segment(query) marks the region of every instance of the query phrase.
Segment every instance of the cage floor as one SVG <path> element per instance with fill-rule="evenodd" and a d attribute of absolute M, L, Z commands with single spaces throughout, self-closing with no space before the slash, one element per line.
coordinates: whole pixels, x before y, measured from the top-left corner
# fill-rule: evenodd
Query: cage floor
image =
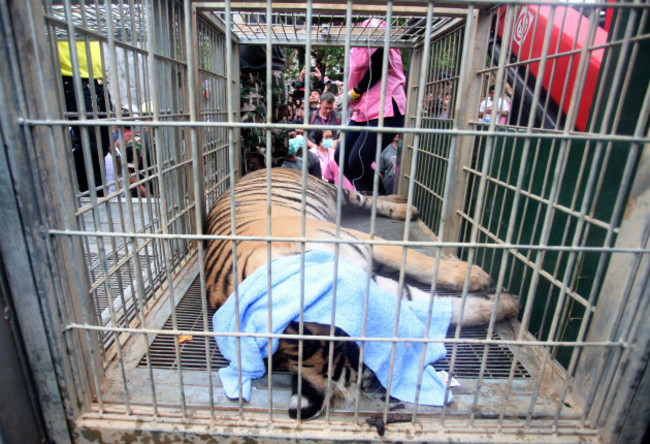
<path fill-rule="evenodd" d="M 110 274 L 108 282 L 113 298 L 117 298 L 126 292 L 130 292 L 136 271 L 134 261 L 130 260 L 127 267 L 123 266 L 116 271 Z M 88 256 L 88 262 L 90 265 L 90 281 L 93 283 L 98 280 L 103 279 L 103 272 L 100 261 L 100 256 L 96 253 L 90 253 Z M 108 297 L 105 285 L 99 285 L 93 293 L 93 300 L 95 303 L 97 312 L 101 313 L 108 308 Z M 140 260 L 140 269 L 138 272 L 143 276 L 147 276 L 147 265 L 154 261 L 154 257 L 150 255 L 141 255 Z M 113 270 L 116 260 L 112 257 L 106 257 L 106 265 L 108 270 Z M 145 293 L 150 290 L 149 281 L 146 282 Z"/>
<path fill-rule="evenodd" d="M 215 340 L 197 335 L 179 344 L 177 357 L 174 336 L 165 334 L 153 335 L 140 334 L 134 336 L 124 345 L 122 361 L 116 359 L 107 364 L 102 390 L 103 402 L 121 404 L 127 400 L 142 406 L 155 404 L 176 409 L 183 405 L 201 410 L 213 405 L 224 413 L 236 407 L 236 403 L 225 397 L 217 369 L 227 364 L 219 352 Z M 492 418 L 498 417 L 499 405 L 507 405 L 506 417 L 523 418 L 531 405 L 531 396 L 535 392 L 534 413 L 536 418 L 553 418 L 565 379 L 565 372 L 551 361 L 541 366 L 540 355 L 535 347 L 520 347 L 513 378 L 508 379 L 514 356 L 510 346 L 503 344 L 457 344 L 453 375 L 461 384 L 453 388 L 454 402 L 448 407 L 448 414 Z M 197 259 L 185 263 L 174 280 L 174 291 L 172 297 L 165 292 L 148 313 L 145 327 L 164 330 L 173 330 L 172 305 L 175 313 L 176 328 L 186 331 L 204 331 L 205 323 L 210 330 L 213 311 L 208 309 L 204 318 L 200 290 L 197 280 L 199 265 Z M 251 412 L 266 412 L 271 398 L 274 411 L 284 415 L 290 398 L 291 380 L 288 374 L 274 368 L 273 375 L 254 380 L 252 398 L 244 407 Z M 403 223 L 377 217 L 376 235 L 388 239 L 400 239 L 403 235 Z M 364 415 L 373 415 L 385 408 L 381 390 L 376 393 L 365 393 L 358 409 Z M 493 339 L 509 341 L 515 339 L 517 322 L 506 321 L 495 326 Z M 580 417 L 579 405 L 570 395 L 563 404 L 561 417 L 573 420 Z M 343 220 L 345 226 L 367 231 L 367 214 Z M 485 328 L 462 328 L 461 338 L 484 339 L 487 333 Z M 411 228 L 410 237 L 415 240 L 431 240 L 431 234 L 415 222 Z M 436 370 L 448 370 L 453 350 L 450 345 L 447 358 L 434 363 Z M 417 406 L 418 415 L 439 415 L 440 407 Z M 351 406 L 337 405 L 337 414 L 349 415 Z M 483 375 L 479 380 L 482 358 L 487 351 L 488 355 Z M 402 403 L 400 408 L 403 414 L 415 407 Z M 270 378 L 273 390 L 268 391 Z M 450 330 L 449 335 L 453 337 L 455 330 Z M 433 253 L 422 249 L 425 254 Z"/>
<path fill-rule="evenodd" d="M 158 334 L 151 345 L 148 356 L 144 355 L 137 366 L 146 368 L 150 360 L 152 368 L 173 370 L 180 367 L 184 370 L 207 370 L 208 361 L 206 357 L 206 340 L 202 337 L 186 338 L 179 346 L 180 363 L 175 351 L 175 340 L 173 335 Z M 204 330 L 200 286 L 197 278 L 192 284 L 176 308 L 176 329 L 199 332 Z M 479 378 L 483 358 L 486 353 L 486 346 L 479 344 L 458 344 L 452 377 L 460 378 Z M 483 377 L 487 379 L 508 378 L 514 357 L 508 346 L 492 344 L 487 347 L 487 359 Z M 214 340 L 210 340 L 208 344 L 211 370 L 215 370 L 227 366 L 228 362 L 223 358 Z M 485 339 L 487 334 L 487 326 L 461 328 L 461 338 Z M 435 364 L 436 369 L 449 372 L 453 347 L 447 343 L 447 356 Z M 530 374 L 522 363 L 518 361 L 515 367 L 514 378 L 523 379 L 530 378 Z M 209 330 L 212 331 L 212 316 L 215 311 L 208 307 L 207 320 Z M 173 330 L 174 324 L 171 316 L 162 327 L 166 330 Z M 455 327 L 451 327 L 447 334 L 448 339 L 455 336 Z M 493 332 L 492 339 L 498 340 L 502 337 Z"/>

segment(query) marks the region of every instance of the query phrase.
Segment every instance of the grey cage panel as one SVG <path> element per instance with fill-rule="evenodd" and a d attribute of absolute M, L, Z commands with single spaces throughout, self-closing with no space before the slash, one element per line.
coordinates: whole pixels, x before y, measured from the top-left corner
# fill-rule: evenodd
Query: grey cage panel
<path fill-rule="evenodd" d="M 192 1 L 53 1 L 2 2 L 2 133 L 4 144 L 1 173 L 7 232 L 0 244 L 7 286 L 21 329 L 47 432 L 54 441 L 125 440 L 134 432 L 200 441 L 224 436 L 293 439 L 574 442 L 639 440 L 646 431 L 648 397 L 648 296 L 650 215 L 648 125 L 650 110 L 648 4 L 641 2 L 432 2 L 420 1 L 301 3 L 263 3 Z M 399 49 L 405 64 L 407 105 L 396 164 L 397 191 L 420 210 L 420 220 L 386 228 L 378 217 L 364 221 L 360 228 L 436 257 L 451 255 L 481 267 L 492 276 L 495 295 L 507 291 L 519 297 L 519 317 L 477 329 L 451 328 L 445 340 L 447 357 L 436 365 L 458 380 L 453 402 L 440 408 L 390 402 L 385 392 L 361 393 L 351 405 L 332 404 L 319 419 L 297 422 L 286 417 L 291 381 L 283 368 L 255 382 L 252 401 L 226 399 L 217 371 L 226 364 L 216 347 L 201 266 L 205 259 L 203 222 L 210 206 L 247 170 L 241 133 L 254 130 L 266 138 L 265 157 L 271 161 L 271 137 L 295 127 L 266 113 L 265 122 L 247 123 L 240 99 L 239 50 L 248 45 L 283 45 L 301 58 L 319 48 L 383 47 Z M 372 16 L 387 22 L 384 28 L 357 26 Z M 337 225 L 354 226 L 355 221 L 343 218 Z M 345 118 L 338 129 L 352 131 Z M 403 343 L 427 338 L 394 338 Z M 270 244 L 276 240 L 266 233 L 260 236 Z M 260 74 L 268 84 L 271 69 Z M 234 235 L 231 244 L 248 240 Z"/>

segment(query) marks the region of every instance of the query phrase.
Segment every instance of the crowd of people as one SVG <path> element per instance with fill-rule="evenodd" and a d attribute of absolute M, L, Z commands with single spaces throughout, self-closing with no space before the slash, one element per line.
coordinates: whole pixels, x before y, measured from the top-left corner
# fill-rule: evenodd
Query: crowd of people
<path fill-rule="evenodd" d="M 272 46 L 269 56 L 265 45 L 243 45 L 240 49 L 240 75 L 241 121 L 250 124 L 241 127 L 244 173 L 266 167 L 267 155 L 267 97 L 271 97 L 271 123 L 291 124 L 294 129 L 290 131 L 286 125 L 271 128 L 270 159 L 273 167 L 302 168 L 302 159 L 306 158 L 309 173 L 346 188 L 364 192 L 373 191 L 375 171 L 380 175 L 379 193 L 394 193 L 397 188 L 394 183 L 396 160 L 400 154 L 400 135 L 406 110 L 405 75 L 400 51 L 394 48 L 389 50 L 387 71 L 382 73 L 384 48 L 355 47 L 349 52 L 348 91 L 343 90 L 344 83 L 340 78 L 332 79 L 316 65 L 303 68 L 297 78 L 290 81 L 285 78 L 286 60 L 283 46 Z M 154 189 L 142 179 L 153 162 L 151 144 L 145 130 L 141 136 L 139 128 L 124 127 L 121 133 L 115 127 L 111 138 L 110 127 L 89 128 L 85 133 L 80 126 L 72 124 L 70 128 L 73 161 L 78 191 L 83 192 L 95 187 L 98 197 L 124 186 L 124 177 L 128 176 L 132 195 L 153 196 Z M 81 59 L 80 70 L 84 103 L 87 111 L 95 109 L 99 118 L 114 114 L 105 92 L 99 43 L 90 44 L 91 62 Z M 422 109 L 423 117 L 450 120 L 453 106 L 452 79 L 446 72 L 440 72 L 427 88 Z M 477 122 L 507 124 L 511 104 L 506 97 L 494 98 L 495 85 L 486 86 L 485 95 L 479 105 Z M 65 42 L 59 42 L 61 69 L 66 111 L 75 118 L 78 100 L 73 83 L 70 50 Z M 359 24 L 364 29 L 386 27 L 380 19 L 368 19 Z M 81 144 L 86 133 L 88 142 L 89 161 Z M 332 128 L 317 130 L 310 128 L 302 135 L 305 124 Z M 266 69 L 270 62 L 272 73 L 271 85 L 267 85 Z M 378 131 L 380 113 L 383 115 L 383 129 Z M 385 77 L 385 92 L 382 96 L 382 81 Z M 125 110 L 123 118 L 129 118 L 130 110 Z M 83 44 L 77 52 L 86 54 Z M 344 144 L 345 150 L 341 158 L 339 153 Z M 92 165 L 92 172 L 86 170 L 87 165 Z M 342 116 L 344 102 L 347 113 Z M 377 156 L 378 145 L 383 151 Z M 341 125 L 345 125 L 346 131 L 340 131 Z"/>
<path fill-rule="evenodd" d="M 274 130 L 270 158 L 273 166 L 301 169 L 305 158 L 309 173 L 338 185 L 341 177 L 341 186 L 363 192 L 372 192 L 376 166 L 380 175 L 379 190 L 380 194 L 393 193 L 392 175 L 389 180 L 390 190 L 386 189 L 383 179 L 394 171 L 398 128 L 403 127 L 406 105 L 405 78 L 400 50 L 392 48 L 389 53 L 385 99 L 381 104 L 381 89 L 383 48 L 353 48 L 350 53 L 349 91 L 343 91 L 343 81 L 328 78 L 317 66 L 305 67 L 301 71 L 298 79 L 289 82 L 291 86 L 288 91 L 275 87 L 284 84 L 284 54 L 281 47 L 273 47 L 273 90 L 267 92 L 265 83 L 266 47 L 257 47 L 241 54 L 241 106 L 243 122 L 263 122 L 266 117 L 266 95 L 270 92 L 273 96 L 273 122 L 296 124 L 293 131 Z M 253 127 L 241 129 L 246 171 L 265 167 L 266 153 L 265 130 Z M 360 25 L 366 27 L 386 27 L 385 22 L 370 18 Z M 387 154 L 381 156 L 380 165 L 375 165 L 378 137 Z M 304 135 L 301 127 L 305 124 L 333 127 L 332 129 L 318 130 L 310 129 Z M 384 117 L 383 125 L 396 131 L 380 132 L 372 129 L 378 127 L 381 109 Z M 342 133 L 338 129 L 343 123 L 356 129 Z M 345 157 L 340 157 L 341 142 L 345 138 Z M 341 116 L 345 101 L 348 116 Z M 311 93 L 305 98 L 305 89 Z M 344 175 L 339 174 L 342 167 Z"/>
<path fill-rule="evenodd" d="M 273 47 L 272 120 L 276 123 L 294 124 L 294 130 L 272 129 L 271 158 L 272 166 L 302 169 L 303 159 L 307 159 L 307 169 L 309 173 L 338 185 L 341 168 L 343 187 L 366 193 L 373 191 L 375 171 L 380 175 L 379 194 L 390 194 L 396 191 L 394 176 L 396 161 L 399 155 L 400 135 L 406 110 L 405 76 L 400 50 L 394 48 L 389 50 L 387 71 L 382 73 L 384 48 L 354 47 L 349 54 L 349 91 L 343 91 L 343 81 L 331 79 L 316 66 L 302 68 L 298 78 L 287 82 L 284 76 L 285 58 L 281 47 Z M 241 62 L 242 122 L 264 122 L 266 118 L 266 47 L 248 47 Z M 427 118 L 451 119 L 452 97 L 452 82 L 445 72 L 438 76 L 435 89 L 424 96 L 423 113 Z M 251 126 L 241 129 L 246 171 L 263 168 L 266 161 L 265 129 Z M 493 105 L 492 98 L 494 86 L 480 105 L 479 122 L 488 122 Z M 500 123 L 505 123 L 509 108 L 506 100 L 499 99 L 497 114 Z M 387 26 L 382 20 L 369 19 L 359 24 L 365 28 Z M 303 124 L 333 127 L 330 129 L 309 129 L 303 134 Z M 378 146 L 382 148 L 379 164 L 375 164 Z M 378 132 L 380 114 L 383 115 L 383 130 Z M 343 139 L 345 148 L 344 156 L 339 157 Z M 345 125 L 351 130 L 340 132 L 341 124 Z M 382 96 L 382 81 L 385 77 L 385 92 Z M 347 115 L 341 116 L 344 102 Z M 307 89 L 310 96 L 304 97 Z"/>

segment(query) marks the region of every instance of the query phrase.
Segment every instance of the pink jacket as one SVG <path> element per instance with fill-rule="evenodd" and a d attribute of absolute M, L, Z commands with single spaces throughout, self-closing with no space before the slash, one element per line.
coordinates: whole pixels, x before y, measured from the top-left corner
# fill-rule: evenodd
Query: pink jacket
<path fill-rule="evenodd" d="M 389 58 L 385 101 L 383 105 L 384 111 L 384 117 L 392 117 L 396 114 L 393 109 L 392 100 L 394 99 L 401 115 L 405 114 L 406 98 L 404 87 L 406 79 L 404 74 L 401 55 L 399 49 L 392 48 L 389 52 Z M 363 122 L 379 118 L 382 80 L 380 79 L 364 93 L 358 101 L 352 103 L 349 108 L 351 112 L 350 117 L 352 121 Z M 350 69 L 349 84 L 352 88 L 359 82 L 366 72 L 369 66 L 370 57 L 377 48 L 353 47 L 350 53 Z M 377 27 L 386 27 L 385 22 L 375 19 L 370 19 L 363 22 L 360 26 Z"/>
<path fill-rule="evenodd" d="M 338 186 L 339 184 L 339 168 L 334 156 L 336 150 L 332 149 L 328 150 L 328 154 L 321 153 L 316 147 L 309 150 L 317 155 L 319 159 L 321 167 L 322 179 L 331 182 Z M 343 188 L 354 191 L 355 188 L 346 176 L 343 174 Z"/>

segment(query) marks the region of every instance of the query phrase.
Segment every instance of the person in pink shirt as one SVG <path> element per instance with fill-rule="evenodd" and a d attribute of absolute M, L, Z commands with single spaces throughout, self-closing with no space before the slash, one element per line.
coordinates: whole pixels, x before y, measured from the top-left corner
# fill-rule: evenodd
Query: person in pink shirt
<path fill-rule="evenodd" d="M 323 179 L 338 186 L 339 184 L 339 168 L 335 158 L 335 154 L 336 150 L 333 145 L 334 141 L 332 131 L 328 129 L 324 130 L 316 130 L 312 131 L 315 147 L 310 149 L 311 152 L 318 156 L 320 164 Z M 343 175 L 343 186 L 345 189 L 354 190 L 354 188 L 348 179 Z"/>
<path fill-rule="evenodd" d="M 406 79 L 403 68 L 400 50 L 393 48 L 389 50 L 389 59 L 387 72 L 382 74 L 384 48 L 355 47 L 350 50 L 350 62 L 349 85 L 353 89 L 337 98 L 339 106 L 344 99 L 349 104 L 350 116 L 349 125 L 353 127 L 378 127 L 380 111 L 383 107 L 384 127 L 398 128 L 403 126 L 406 107 L 406 96 L 404 87 Z M 377 144 L 377 135 L 381 134 L 380 150 L 389 144 L 398 132 L 389 132 L 362 131 L 346 131 L 345 136 L 346 157 L 343 171 L 358 191 L 372 191 L 374 170 L 370 167 L 376 156 Z M 377 19 L 368 19 L 360 24 L 365 28 L 382 28 L 386 26 L 385 22 Z M 381 78 L 386 77 L 385 101 L 381 102 Z M 379 192 L 384 195 L 383 183 L 379 180 Z M 334 156 L 338 161 L 338 153 Z"/>

